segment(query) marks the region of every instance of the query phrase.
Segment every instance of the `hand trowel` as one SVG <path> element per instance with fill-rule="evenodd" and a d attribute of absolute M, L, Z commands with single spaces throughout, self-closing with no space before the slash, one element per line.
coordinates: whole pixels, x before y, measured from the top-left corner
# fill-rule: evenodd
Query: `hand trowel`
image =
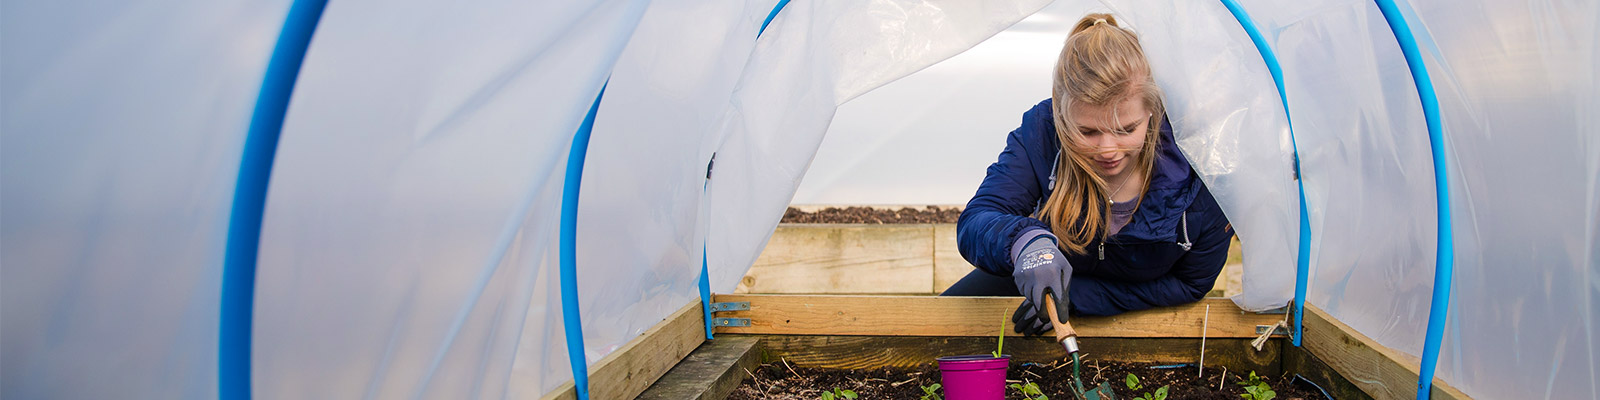
<path fill-rule="evenodd" d="M 1062 343 L 1072 360 L 1072 374 L 1071 389 L 1075 398 L 1079 400 L 1115 400 L 1116 398 L 1110 382 L 1103 382 L 1098 385 L 1086 389 L 1080 374 L 1080 355 L 1076 333 L 1071 326 L 1059 319 L 1053 298 L 1045 302 L 1045 310 L 1053 326 L 1057 341 Z"/>

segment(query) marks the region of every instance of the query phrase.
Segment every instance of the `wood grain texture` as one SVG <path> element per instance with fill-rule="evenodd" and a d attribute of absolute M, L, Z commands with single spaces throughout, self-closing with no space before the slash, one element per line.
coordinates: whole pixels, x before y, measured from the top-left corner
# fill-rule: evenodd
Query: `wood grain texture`
<path fill-rule="evenodd" d="M 1283 367 L 1286 373 L 1293 374 L 1298 374 L 1314 383 L 1324 390 L 1333 398 L 1351 400 L 1371 400 L 1372 397 L 1335 371 L 1325 363 L 1318 359 L 1303 347 L 1295 347 L 1291 345 L 1285 345 L 1283 352 Z"/>
<path fill-rule="evenodd" d="M 717 332 L 751 334 L 906 336 L 994 336 L 999 332 L 1002 317 L 1009 323 L 1009 317 L 1022 301 L 1020 297 L 863 296 L 846 295 L 715 295 L 717 302 L 750 302 L 751 310 L 719 313 L 719 317 L 750 318 L 751 327 L 718 327 Z M 1110 317 L 1076 317 L 1070 320 L 1081 337 L 1200 337 L 1206 314 L 1206 305 L 1210 305 L 1208 338 L 1255 338 L 1255 325 L 1272 325 L 1282 319 L 1282 315 L 1257 314 L 1243 311 L 1227 299 L 1209 298 L 1192 304 L 1132 312 Z M 1008 328 L 1007 335 L 1017 335 Z"/>
<path fill-rule="evenodd" d="M 748 336 L 724 335 L 703 344 L 664 375 L 653 385 L 637 398 L 641 400 L 719 400 L 727 398 L 743 379 L 747 370 L 755 370 L 760 363 L 760 339 Z"/>
<path fill-rule="evenodd" d="M 734 293 L 745 293 L 926 294 L 931 292 L 934 263 L 934 224 L 783 224 L 776 229 L 767 246 L 736 288 Z"/>
<path fill-rule="evenodd" d="M 957 238 L 956 224 L 934 224 L 933 229 L 933 264 L 933 294 L 941 293 L 969 273 L 977 269 L 959 253 Z"/>
<path fill-rule="evenodd" d="M 700 299 L 695 299 L 623 346 L 589 366 L 589 394 L 591 399 L 632 399 L 640 394 L 705 340 L 704 317 Z M 577 399 L 573 382 L 569 381 L 544 396 L 543 399 Z"/>
<path fill-rule="evenodd" d="M 762 338 L 765 357 L 763 361 L 769 363 L 783 361 L 796 366 L 836 369 L 856 369 L 886 367 L 909 368 L 934 363 L 938 357 L 971 354 L 987 354 L 995 350 L 996 339 L 980 337 L 904 337 L 753 335 Z M 1175 338 L 1084 338 L 1079 341 L 1087 366 L 1094 366 L 1097 360 L 1114 360 L 1122 362 L 1177 363 L 1194 363 L 1198 361 L 1201 343 L 1199 339 Z M 1248 339 L 1217 339 L 1206 342 L 1206 366 L 1226 367 L 1231 371 L 1256 371 L 1263 374 L 1281 374 L 1282 339 L 1271 340 L 1260 352 L 1250 348 Z M 1016 361 L 1047 364 L 1064 360 L 1067 354 L 1060 344 L 1044 337 L 1008 338 L 1003 351 Z"/>
<path fill-rule="evenodd" d="M 1303 346 L 1339 374 L 1376 399 L 1407 399 L 1416 397 L 1416 387 L 1419 377 L 1420 363 L 1418 359 L 1382 345 L 1333 318 L 1324 311 L 1308 304 L 1303 321 Z M 1435 399 L 1470 399 L 1464 393 L 1445 383 L 1440 379 L 1434 378 L 1431 395 Z"/>

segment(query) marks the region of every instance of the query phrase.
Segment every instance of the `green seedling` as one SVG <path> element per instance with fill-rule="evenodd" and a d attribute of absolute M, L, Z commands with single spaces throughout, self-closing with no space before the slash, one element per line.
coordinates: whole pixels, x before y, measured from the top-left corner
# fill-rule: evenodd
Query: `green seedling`
<path fill-rule="evenodd" d="M 1247 386 L 1253 386 L 1260 385 L 1265 383 L 1263 379 L 1257 375 L 1255 371 L 1251 371 L 1247 378 L 1237 383 L 1238 385 Z"/>
<path fill-rule="evenodd" d="M 1133 397 L 1133 399 L 1140 400 L 1166 400 L 1168 393 L 1169 385 L 1165 385 L 1152 392 Z M 1141 383 L 1138 377 L 1131 373 L 1128 373 L 1124 381 L 1126 386 L 1132 391 L 1138 391 L 1145 388 Z"/>
<path fill-rule="evenodd" d="M 1152 392 L 1134 397 L 1135 400 L 1165 400 L 1168 395 L 1169 386 L 1165 385 Z"/>
<path fill-rule="evenodd" d="M 1248 400 L 1270 400 L 1276 397 L 1276 393 L 1269 386 L 1265 384 L 1254 386 L 1245 386 L 1246 394 L 1241 394 L 1240 396 Z"/>
<path fill-rule="evenodd" d="M 822 392 L 820 399 L 824 400 L 855 399 L 859 396 L 854 391 L 848 390 L 843 390 L 836 387 L 831 391 L 826 391 Z"/>
<path fill-rule="evenodd" d="M 940 391 L 942 385 L 938 383 L 935 383 L 930 386 L 923 386 L 919 385 L 924 392 L 924 394 L 921 398 L 921 400 L 943 400 Z"/>
<path fill-rule="evenodd" d="M 1237 384 L 1243 386 L 1247 393 L 1239 395 L 1243 398 L 1249 400 L 1270 400 L 1276 397 L 1276 394 L 1266 382 L 1253 371 L 1252 371 L 1247 379 L 1237 382 Z"/>
<path fill-rule="evenodd" d="M 1042 393 L 1042 391 L 1037 384 L 1025 379 L 1023 384 L 1012 384 L 1008 387 L 1018 390 L 1023 394 L 1025 399 L 1032 400 L 1048 400 L 1048 397 Z"/>
<path fill-rule="evenodd" d="M 997 346 L 997 350 L 992 353 L 992 356 L 996 358 L 1000 358 L 1003 353 L 1003 344 L 1005 333 L 1005 328 L 1007 316 L 1003 313 L 1000 315 L 1002 316 L 1000 326 L 999 337 Z"/>

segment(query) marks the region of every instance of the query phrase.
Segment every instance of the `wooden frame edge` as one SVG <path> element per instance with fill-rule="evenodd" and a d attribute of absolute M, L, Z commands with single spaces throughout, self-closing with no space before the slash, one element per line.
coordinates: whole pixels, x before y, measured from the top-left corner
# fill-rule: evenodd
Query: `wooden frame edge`
<path fill-rule="evenodd" d="M 746 334 L 880 336 L 996 336 L 1001 330 L 1001 319 L 1009 326 L 1011 313 L 1021 304 L 1022 297 L 960 297 L 914 296 L 714 294 L 714 302 L 749 302 L 749 310 L 719 312 L 718 317 L 748 319 L 748 326 L 717 326 L 717 333 Z M 1195 303 L 1138 311 L 1107 317 L 1075 317 L 1070 321 L 1081 337 L 1257 338 L 1256 327 L 1274 325 L 1285 319 L 1283 314 L 1261 314 L 1243 311 L 1226 298 L 1207 298 Z M 1008 327 L 1005 334 L 1016 336 Z"/>
<path fill-rule="evenodd" d="M 701 299 L 696 298 L 648 330 L 590 366 L 588 371 L 591 399 L 632 399 L 638 396 L 697 347 L 705 341 L 704 319 Z M 573 381 L 569 381 L 540 398 L 544 400 L 573 400 L 577 399 Z"/>
<path fill-rule="evenodd" d="M 1303 324 L 1303 347 L 1361 390 L 1377 399 L 1412 398 L 1416 396 L 1416 383 L 1419 379 L 1420 359 L 1382 345 L 1338 320 L 1319 308 L 1307 304 Z M 1431 398 L 1446 400 L 1464 400 L 1472 398 L 1437 377 L 1433 381 Z"/>

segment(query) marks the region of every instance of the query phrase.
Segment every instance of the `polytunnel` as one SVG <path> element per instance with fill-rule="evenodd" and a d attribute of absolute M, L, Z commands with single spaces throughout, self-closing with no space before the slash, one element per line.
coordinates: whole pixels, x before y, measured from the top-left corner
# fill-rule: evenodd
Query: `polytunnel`
<path fill-rule="evenodd" d="M 0 4 L 0 336 L 0 398 L 524 398 L 551 395 L 574 381 L 578 398 L 587 398 L 586 369 L 681 309 L 732 289 L 766 244 L 842 103 L 967 49 L 1046 6 L 1049 1 L 829 0 L 533 2 L 77 0 Z M 1391 382 L 1427 396 L 1429 382 L 1444 382 L 1475 398 L 1598 398 L 1595 345 L 1600 265 L 1600 85 L 1600 4 L 1556 1 L 1146 1 L 1071 2 L 1075 8 L 1107 7 L 1140 35 L 1167 101 L 1178 144 L 1220 202 L 1246 246 L 1244 292 L 1232 301 L 1246 311 L 1310 304 L 1415 362 L 1422 381 Z"/>

